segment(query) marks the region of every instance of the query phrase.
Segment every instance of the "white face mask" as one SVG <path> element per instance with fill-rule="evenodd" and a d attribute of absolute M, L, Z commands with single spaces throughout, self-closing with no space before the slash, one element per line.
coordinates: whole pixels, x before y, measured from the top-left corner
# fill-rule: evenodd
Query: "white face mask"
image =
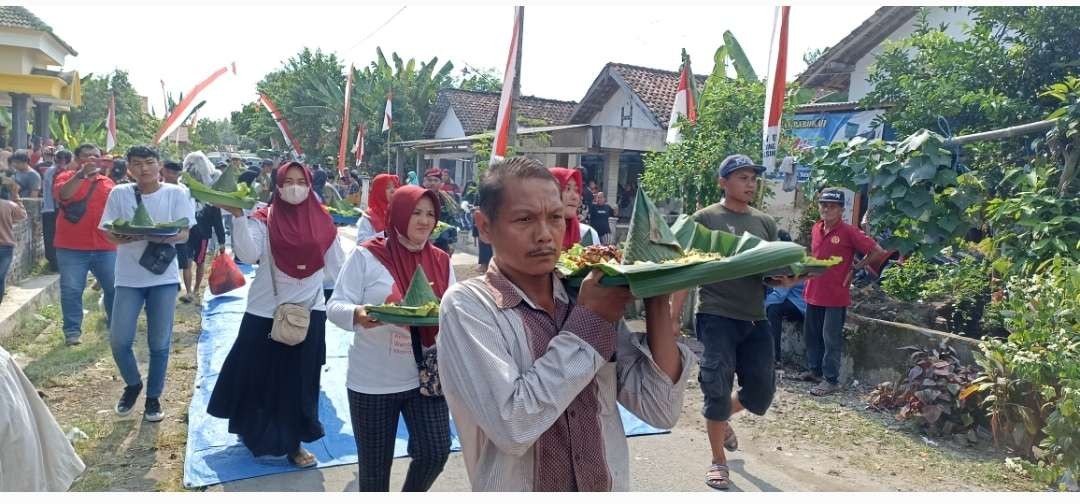
<path fill-rule="evenodd" d="M 307 197 L 310 191 L 309 186 L 295 184 L 293 185 L 288 185 L 280 188 L 280 195 L 285 202 L 295 205 L 302 203 Z"/>

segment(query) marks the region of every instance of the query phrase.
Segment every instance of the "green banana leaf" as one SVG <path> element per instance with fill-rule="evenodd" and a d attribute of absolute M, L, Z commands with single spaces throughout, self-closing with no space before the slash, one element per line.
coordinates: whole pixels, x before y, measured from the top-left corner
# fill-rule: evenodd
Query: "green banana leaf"
<path fill-rule="evenodd" d="M 711 230 L 700 224 L 693 221 L 689 215 L 681 215 L 672 227 L 678 241 L 684 249 L 705 252 L 717 252 L 726 254 L 730 251 L 754 246 L 754 241 L 764 241 L 749 235 L 748 243 L 740 244 L 740 238 L 732 234 L 717 230 Z M 827 259 L 817 259 L 804 253 L 804 257 L 794 263 L 765 272 L 763 276 L 818 276 L 829 268 L 842 262 L 842 257 L 834 256 Z"/>
<path fill-rule="evenodd" d="M 223 193 L 231 193 L 236 191 L 238 182 L 239 172 L 239 167 L 234 166 L 230 163 L 223 171 L 216 181 L 212 185 L 211 189 Z"/>
<path fill-rule="evenodd" d="M 454 227 L 442 221 L 438 221 L 436 225 L 433 229 L 430 235 L 429 239 L 434 241 L 434 240 L 438 239 L 441 235 Z"/>
<path fill-rule="evenodd" d="M 180 233 L 184 229 L 189 227 L 187 218 L 181 218 L 176 221 L 167 223 L 159 223 L 146 226 L 137 225 L 124 219 L 118 219 L 110 223 L 105 224 L 105 228 L 112 232 L 120 235 L 137 236 L 153 236 L 164 237 L 173 236 Z"/>
<path fill-rule="evenodd" d="M 354 217 L 358 218 L 362 215 L 360 209 L 353 207 L 353 205 L 344 199 L 339 199 L 333 203 L 325 206 L 329 213 L 333 215 L 338 215 L 344 217 Z"/>
<path fill-rule="evenodd" d="M 631 264 L 637 262 L 653 262 L 657 263 L 680 258 L 684 255 L 682 248 L 664 219 L 663 214 L 657 210 L 655 206 L 640 188 L 636 195 L 624 252 L 624 264 Z"/>
<path fill-rule="evenodd" d="M 243 209 L 250 209 L 254 207 L 256 203 L 256 199 L 251 196 L 251 188 L 245 183 L 240 183 L 236 186 L 236 190 L 232 192 L 222 192 L 208 187 L 193 176 L 185 172 L 181 177 L 181 182 L 186 186 L 193 197 L 198 201 L 214 205 L 219 205 Z"/>
<path fill-rule="evenodd" d="M 798 262 L 806 256 L 802 246 L 788 242 L 770 242 L 746 233 L 740 236 L 720 231 L 710 231 L 685 216 L 681 217 L 674 228 L 670 228 L 650 200 L 639 190 L 636 200 L 625 251 L 623 264 L 599 264 L 573 271 L 560 267 L 559 271 L 572 287 L 592 269 L 598 269 L 606 275 L 601 283 L 607 285 L 627 285 L 636 297 L 645 298 L 666 294 L 706 284 L 757 275 Z M 695 257 L 685 253 L 678 239 L 681 234 L 688 245 L 710 243 L 708 252 L 721 254 L 723 258 Z M 687 262 L 671 262 L 680 258 Z"/>
<path fill-rule="evenodd" d="M 393 304 L 375 305 L 366 305 L 365 310 L 380 321 L 404 325 L 427 326 L 438 325 L 439 299 L 435 294 L 423 269 L 419 265 L 414 273 L 409 287 L 400 305 Z"/>

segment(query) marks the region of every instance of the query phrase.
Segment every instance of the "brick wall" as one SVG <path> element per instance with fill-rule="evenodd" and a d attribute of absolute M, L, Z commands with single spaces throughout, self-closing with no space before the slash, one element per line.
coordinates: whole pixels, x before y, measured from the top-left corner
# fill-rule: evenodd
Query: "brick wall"
<path fill-rule="evenodd" d="M 23 203 L 28 215 L 26 220 L 16 223 L 14 227 L 14 235 L 16 242 L 12 264 L 7 277 L 7 284 L 12 285 L 29 277 L 34 265 L 45 258 L 41 214 L 41 198 L 22 198 Z"/>

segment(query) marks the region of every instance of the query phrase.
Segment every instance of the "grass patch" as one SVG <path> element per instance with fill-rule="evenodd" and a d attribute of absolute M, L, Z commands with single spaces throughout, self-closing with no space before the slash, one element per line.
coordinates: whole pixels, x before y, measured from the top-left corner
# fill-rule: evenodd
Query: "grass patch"
<path fill-rule="evenodd" d="M 48 261 L 44 259 L 40 259 L 37 263 L 34 264 L 30 272 L 30 277 L 50 274 L 54 273 L 50 270 Z"/>
<path fill-rule="evenodd" d="M 910 483 L 927 485 L 955 481 L 960 481 L 986 489 L 1036 491 L 1045 490 L 1039 484 L 1008 469 L 1001 454 L 991 450 L 968 450 L 950 449 L 948 439 L 931 439 L 939 446 L 933 446 L 922 440 L 921 435 L 904 426 L 890 427 L 882 414 L 856 410 L 836 402 L 835 397 L 819 401 L 798 395 L 794 411 L 783 420 L 766 424 L 766 431 L 778 438 L 800 438 L 835 450 L 858 454 L 847 459 L 849 464 L 871 473 L 919 475 Z M 937 489 L 929 486 L 925 490 Z"/>

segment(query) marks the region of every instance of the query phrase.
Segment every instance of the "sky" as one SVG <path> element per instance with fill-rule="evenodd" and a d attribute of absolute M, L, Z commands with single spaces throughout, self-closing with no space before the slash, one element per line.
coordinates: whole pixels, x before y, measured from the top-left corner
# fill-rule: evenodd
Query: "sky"
<path fill-rule="evenodd" d="M 191 2 L 183 4 L 110 4 L 86 2 L 68 5 L 46 3 L 27 6 L 80 54 L 65 61 L 65 69 L 76 69 L 82 75 L 126 69 L 135 88 L 161 116 L 164 102 L 160 80 L 174 96 L 185 93 L 216 69 L 235 60 L 238 75 L 221 78 L 201 96 L 208 102 L 199 115 L 219 119 L 255 99 L 256 82 L 306 46 L 336 53 L 347 62 L 364 66 L 374 59 L 377 45 L 388 55 L 395 50 L 404 59 L 453 61 L 456 73 L 465 66 L 496 69 L 500 77 L 507 58 L 513 14 L 511 4 L 250 4 Z M 768 4 L 525 4 L 521 86 L 523 94 L 562 100 L 580 100 L 607 61 L 677 71 L 682 47 L 688 51 L 695 74 L 709 74 L 713 68 L 712 58 L 725 30 L 732 29 L 759 75 L 765 76 L 775 7 Z M 856 4 L 795 4 L 790 13 L 789 81 L 806 67 L 801 56 L 808 50 L 834 45 L 874 12 L 876 5 Z"/>

